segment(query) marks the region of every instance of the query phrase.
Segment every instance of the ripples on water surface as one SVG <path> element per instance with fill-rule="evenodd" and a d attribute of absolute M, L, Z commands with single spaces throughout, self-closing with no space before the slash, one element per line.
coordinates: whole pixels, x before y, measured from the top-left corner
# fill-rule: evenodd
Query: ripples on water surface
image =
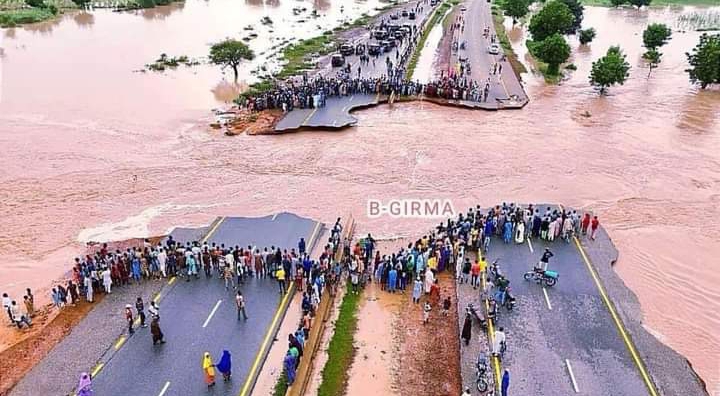
<path fill-rule="evenodd" d="M 132 73 L 161 54 L 204 56 L 209 42 L 228 36 L 243 37 L 245 24 L 256 24 L 260 37 L 253 44 L 258 52 L 269 42 L 268 29 L 257 23 L 263 15 L 272 15 L 275 21 L 294 21 L 291 10 L 295 6 L 318 7 L 330 22 L 374 8 L 375 4 L 347 1 L 342 16 L 338 3 L 318 2 L 239 3 L 220 0 L 205 2 L 190 0 L 186 4 L 131 14 L 93 13 L 66 16 L 60 21 L 36 27 L 3 31 L 2 86 L 0 109 L 0 183 L 1 233 L 0 246 L 6 261 L 0 284 L 17 295 L 27 285 L 39 285 L 62 272 L 78 249 L 77 236 L 92 239 L 120 237 L 141 232 L 160 233 L 174 225 L 201 224 L 218 214 L 259 215 L 283 209 L 329 221 L 352 210 L 360 219 L 360 230 L 386 237 L 420 234 L 431 225 L 425 221 L 368 220 L 362 216 L 367 198 L 418 197 L 452 198 L 456 208 L 505 200 L 558 202 L 598 211 L 622 254 L 616 269 L 641 300 L 648 327 L 666 343 L 688 356 L 713 389 L 717 389 L 720 354 L 720 263 L 720 209 L 720 91 L 699 92 L 688 85 L 683 54 L 697 42 L 698 33 L 675 32 L 661 64 L 648 81 L 641 57 L 641 30 L 650 21 L 673 21 L 680 11 L 665 9 L 648 12 L 587 8 L 585 24 L 599 30 L 594 43 L 573 53 L 578 70 L 559 87 L 545 87 L 536 76 L 526 75 L 531 102 L 523 111 L 490 113 L 462 111 L 417 103 L 360 112 L 359 127 L 340 132 L 301 133 L 274 137 L 226 137 L 203 127 L 208 110 L 227 98 L 218 93 L 233 89 L 214 68 L 181 69 L 164 75 Z M 626 86 L 612 88 L 608 97 L 599 98 L 586 84 L 591 62 L 613 44 L 621 44 L 633 68 Z M 314 33 L 314 22 L 287 24 L 295 36 Z M 520 30 L 511 35 L 516 42 L 523 40 Z"/>

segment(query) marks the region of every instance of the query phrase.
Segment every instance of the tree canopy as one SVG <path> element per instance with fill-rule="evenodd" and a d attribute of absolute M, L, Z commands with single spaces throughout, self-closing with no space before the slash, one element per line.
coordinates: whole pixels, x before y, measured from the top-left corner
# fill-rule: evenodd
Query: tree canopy
<path fill-rule="evenodd" d="M 565 4 L 574 16 L 573 22 L 571 26 L 565 33 L 569 34 L 573 34 L 580 29 L 584 16 L 584 7 L 579 0 L 560 0 Z"/>
<path fill-rule="evenodd" d="M 647 26 L 643 33 L 643 45 L 649 50 L 656 50 L 667 43 L 671 37 L 672 33 L 671 29 L 667 25 L 660 23 L 655 23 Z"/>
<path fill-rule="evenodd" d="M 611 5 L 612 5 L 615 7 L 619 7 L 619 6 L 627 3 L 627 0 L 610 0 Z"/>
<path fill-rule="evenodd" d="M 609 48 L 605 56 L 593 62 L 590 77 L 590 84 L 600 89 L 600 94 L 604 94 L 609 86 L 616 84 L 623 85 L 629 75 L 630 64 L 626 61 L 626 56 L 618 46 L 614 46 Z"/>
<path fill-rule="evenodd" d="M 534 55 L 544 62 L 548 64 L 547 74 L 552 75 L 557 75 L 559 72 L 559 65 L 564 62 L 570 57 L 571 49 L 561 34 L 555 33 L 544 40 L 538 43 L 534 50 L 535 51 Z"/>
<path fill-rule="evenodd" d="M 212 64 L 218 65 L 224 68 L 230 66 L 233 70 L 236 81 L 238 77 L 238 67 L 243 60 L 252 60 L 254 57 L 254 53 L 247 45 L 240 41 L 228 38 L 226 40 L 213 44 L 210 49 L 210 53 L 209 57 Z"/>
<path fill-rule="evenodd" d="M 532 17 L 529 26 L 529 30 L 531 33 L 534 41 L 541 41 L 550 36 L 556 33 L 566 33 L 572 26 L 575 18 L 566 4 L 558 0 L 553 0 L 548 2 L 545 6 Z"/>
<path fill-rule="evenodd" d="M 720 34 L 710 35 L 703 33 L 699 42 L 694 48 L 691 53 L 686 53 L 690 67 L 685 71 L 689 73 L 690 81 L 694 84 L 699 83 L 703 89 L 712 84 L 720 84 Z"/>
<path fill-rule="evenodd" d="M 629 0 L 629 3 L 634 6 L 638 8 L 638 9 L 642 7 L 643 6 L 648 6 L 651 4 L 651 0 Z"/>
<path fill-rule="evenodd" d="M 517 20 L 523 17 L 528 13 L 531 0 L 505 0 L 502 5 L 503 10 L 505 15 L 511 17 L 514 25 L 517 21 Z"/>
<path fill-rule="evenodd" d="M 584 45 L 590 43 L 596 36 L 596 30 L 593 28 L 587 28 L 589 29 L 584 29 L 579 31 L 579 36 L 578 36 L 580 43 L 580 44 Z"/>

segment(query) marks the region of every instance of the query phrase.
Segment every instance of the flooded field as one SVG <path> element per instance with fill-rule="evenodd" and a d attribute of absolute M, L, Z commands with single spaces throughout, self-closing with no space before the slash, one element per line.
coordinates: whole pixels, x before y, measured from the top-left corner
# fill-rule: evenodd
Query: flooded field
<path fill-rule="evenodd" d="M 308 132 L 283 136 L 227 137 L 206 128 L 209 110 L 232 98 L 236 89 L 215 68 L 204 66 L 159 74 L 133 72 L 162 54 L 206 56 L 208 44 L 227 36 L 244 37 L 243 26 L 255 24 L 259 37 L 250 43 L 259 52 L 271 42 L 269 28 L 258 23 L 263 16 L 272 15 L 278 37 L 316 35 L 352 13 L 356 16 L 379 5 L 371 2 L 244 2 L 190 0 L 184 4 L 128 14 L 105 12 L 69 15 L 50 24 L 2 31 L 2 89 L 0 93 L 0 184 L 0 209 L 7 214 L 0 219 L 0 248 L 5 264 L 0 287 L 18 296 L 23 288 L 43 286 L 62 273 L 85 242 L 161 233 L 173 226 L 206 223 L 216 215 L 261 215 L 282 209 L 329 222 L 352 211 L 360 231 L 387 238 L 423 233 L 432 222 L 365 218 L 366 199 L 425 197 L 452 199 L 456 208 L 507 201 L 559 202 L 597 211 L 621 252 L 616 269 L 640 298 L 649 330 L 689 359 L 714 391 L 720 385 L 720 297 L 718 293 L 720 236 L 720 91 L 699 91 L 688 84 L 684 52 L 693 48 L 700 33 L 678 31 L 664 50 L 663 62 L 649 79 L 641 58 L 641 32 L 647 22 L 674 21 L 684 10 L 670 8 L 645 11 L 587 8 L 584 25 L 596 27 L 599 35 L 591 45 L 573 52 L 576 71 L 559 86 L 545 86 L 539 76 L 525 75 L 531 102 L 523 111 L 489 113 L 457 110 L 420 102 L 360 112 L 358 127 L 339 132 Z M 591 62 L 615 44 L 621 44 L 632 66 L 631 78 L 624 86 L 611 88 L 609 97 L 599 97 L 587 84 Z M 294 22 L 293 8 L 300 6 L 326 15 L 327 21 Z M 523 32 L 517 29 L 510 34 L 519 49 Z M 243 69 L 243 78 L 260 63 L 261 59 Z"/>

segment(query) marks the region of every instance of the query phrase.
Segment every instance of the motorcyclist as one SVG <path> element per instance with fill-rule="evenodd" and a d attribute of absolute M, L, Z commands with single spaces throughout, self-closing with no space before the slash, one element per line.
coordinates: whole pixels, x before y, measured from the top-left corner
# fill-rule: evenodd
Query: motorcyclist
<path fill-rule="evenodd" d="M 555 255 L 549 250 L 551 249 L 547 248 L 546 247 L 538 265 L 534 269 L 538 272 L 543 272 L 545 267 L 546 269 L 549 263 L 549 259 Z"/>

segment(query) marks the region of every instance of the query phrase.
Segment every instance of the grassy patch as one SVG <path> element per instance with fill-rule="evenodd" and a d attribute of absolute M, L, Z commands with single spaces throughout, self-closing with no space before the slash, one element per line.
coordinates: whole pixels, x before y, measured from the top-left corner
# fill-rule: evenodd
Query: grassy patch
<path fill-rule="evenodd" d="M 504 24 L 504 18 L 502 12 L 499 7 L 493 4 L 492 9 L 493 22 L 498 40 L 514 71 L 519 80 L 519 74 L 527 71 L 525 67 L 519 59 L 513 48 L 511 43 L 507 35 Z"/>
<path fill-rule="evenodd" d="M 319 396 L 342 396 L 345 390 L 350 366 L 354 359 L 355 351 L 353 345 L 354 335 L 357 328 L 357 312 L 361 294 L 355 294 L 348 291 L 345 295 L 341 304 L 338 318 L 335 324 L 335 330 L 328 348 L 328 359 L 322 371 L 322 381 L 317 392 Z"/>
<path fill-rule="evenodd" d="M 285 396 L 287 393 L 288 388 L 286 371 L 283 369 L 273 389 L 273 391 L 272 396 Z"/>
<path fill-rule="evenodd" d="M 0 27 L 4 28 L 13 27 L 23 24 L 35 23 L 47 20 L 55 17 L 57 15 L 47 8 L 26 8 L 24 9 L 19 9 L 3 11 L 0 11 Z"/>
<path fill-rule="evenodd" d="M 444 2 L 435 10 L 431 18 L 427 23 L 416 46 L 408 64 L 406 75 L 408 81 L 412 80 L 413 75 L 422 50 L 428 37 L 430 32 L 434 26 L 441 22 L 442 18 L 444 18 L 445 14 L 452 6 L 449 2 Z"/>
<path fill-rule="evenodd" d="M 285 48 L 282 52 L 282 56 L 286 63 L 276 77 L 282 79 L 297 75 L 303 72 L 314 68 L 315 64 L 310 61 L 311 57 L 329 54 L 334 49 L 334 37 L 327 35 L 323 35 L 300 41 Z"/>
<path fill-rule="evenodd" d="M 548 71 L 548 64 L 542 61 L 537 57 L 533 53 L 538 43 L 534 42 L 528 39 L 526 43 L 530 54 L 535 61 L 538 70 L 544 77 L 545 82 L 549 84 L 558 84 L 563 76 L 561 72 L 556 73 L 552 73 Z"/>

